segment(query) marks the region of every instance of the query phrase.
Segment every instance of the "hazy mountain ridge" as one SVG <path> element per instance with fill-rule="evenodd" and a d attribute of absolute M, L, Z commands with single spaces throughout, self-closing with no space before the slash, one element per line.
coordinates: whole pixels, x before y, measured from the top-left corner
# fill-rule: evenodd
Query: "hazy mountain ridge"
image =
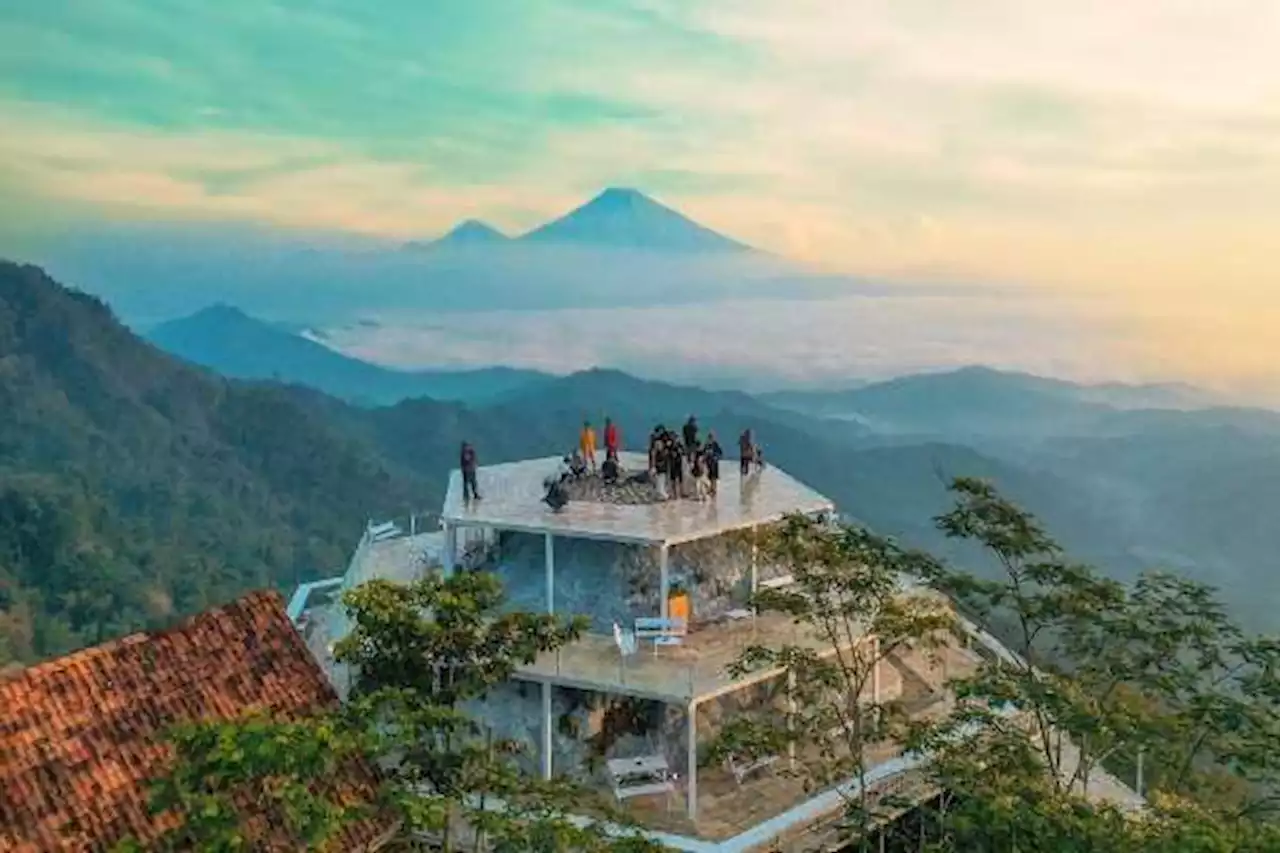
<path fill-rule="evenodd" d="M 474 402 L 493 398 L 551 377 L 536 371 L 499 367 L 454 371 L 404 371 L 378 366 L 347 356 L 301 334 L 260 321 L 229 305 L 215 305 L 184 318 L 164 323 L 150 329 L 144 337 L 167 352 L 231 378 L 274 380 L 305 385 L 361 405 L 387 405 L 411 396 Z"/>
<path fill-rule="evenodd" d="M 1160 421 L 1162 411 L 1187 411 L 1213 405 L 1217 398 L 1210 392 L 1179 384 L 1084 384 L 979 366 L 972 366 L 944 372 L 914 374 L 839 391 L 785 392 L 761 395 L 762 401 L 813 416 L 856 420 L 883 433 L 968 437 L 1006 435 L 1025 438 L 1047 435 L 1087 434 L 1099 431 L 1124 431 L 1128 423 L 1135 427 L 1143 420 Z"/>
<path fill-rule="evenodd" d="M 217 301 L 235 305 L 252 315 L 319 327 L 378 312 L 427 315 L 501 307 L 510 310 L 676 305 L 730 300 L 824 298 L 836 294 L 883 293 L 886 287 L 848 278 L 819 275 L 798 264 L 758 251 L 708 228 L 634 190 L 608 189 L 578 208 L 519 237 L 509 238 L 483 222 L 465 221 L 438 239 L 396 243 L 338 235 L 309 235 L 218 227 L 170 225 L 120 226 L 80 232 L 48 244 L 40 261 L 58 278 L 72 281 L 105 299 L 133 325 L 144 326 L 184 316 Z"/>
<path fill-rule="evenodd" d="M 754 429 L 770 460 L 834 499 L 844 512 L 884 532 L 966 561 L 977 558 L 942 541 L 929 519 L 946 506 L 945 481 L 958 475 L 987 477 L 1042 518 L 1073 554 L 1124 577 L 1156 562 L 1213 582 L 1226 581 L 1225 597 L 1248 620 L 1273 627 L 1280 580 L 1269 568 L 1280 541 L 1268 514 L 1280 485 L 1276 438 L 1259 429 L 1245 434 L 1195 422 L 1195 413 L 1165 412 L 1174 428 L 1117 438 L 1028 442 L 1019 458 L 1001 457 L 1006 440 L 978 449 L 951 442 L 857 433 L 836 422 L 782 412 L 748 395 L 647 382 L 615 371 L 597 370 L 544 381 L 478 407 L 420 398 L 369 410 L 299 386 L 223 380 L 165 355 L 128 332 L 98 300 L 58 287 L 37 269 L 0 265 L 0 401 L 7 413 L 0 432 L 0 649 L 7 656 L 45 655 L 215 603 L 248 588 L 336 571 L 343 563 L 365 518 L 435 510 L 462 439 L 475 442 L 483 464 L 562 452 L 572 446 L 583 418 L 616 417 L 628 448 L 643 448 L 648 431 L 659 418 L 675 426 L 691 413 L 717 432 L 730 455 L 740 429 Z"/>

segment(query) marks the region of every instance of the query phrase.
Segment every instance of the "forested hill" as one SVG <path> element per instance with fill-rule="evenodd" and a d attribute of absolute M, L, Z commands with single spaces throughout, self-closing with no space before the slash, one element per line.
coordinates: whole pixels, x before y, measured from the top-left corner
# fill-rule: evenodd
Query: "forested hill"
<path fill-rule="evenodd" d="M 344 565 L 364 518 L 393 506 L 400 511 L 420 498 L 424 484 L 385 465 L 370 448 L 333 426 L 302 389 L 226 381 L 170 357 L 135 337 L 96 299 L 61 287 L 37 268 L 0 262 L 0 579 L 0 661 L 44 657 L 222 602 L 254 586 L 292 584 L 299 577 L 327 574 Z"/>
<path fill-rule="evenodd" d="M 740 429 L 750 427 L 763 439 L 769 459 L 835 500 L 842 510 L 879 531 L 947 554 L 930 517 L 946 509 L 945 479 L 954 476 L 984 476 L 1046 521 L 1076 556 L 1125 575 L 1138 569 L 1134 539 L 1068 479 L 945 442 L 871 447 L 859 431 L 772 408 L 749 397 L 641 381 L 615 371 L 591 371 L 548 381 L 535 390 L 476 408 L 419 398 L 381 409 L 358 408 L 306 387 L 227 380 L 167 355 L 131 334 L 99 300 L 62 288 L 38 269 L 0 262 L 0 535 L 0 661 L 41 659 L 230 600 L 248 589 L 330 575 L 344 567 L 365 519 L 437 509 L 461 439 L 474 441 L 485 464 L 566 451 L 584 418 L 614 417 L 630 447 L 641 443 L 655 421 L 675 425 L 694 412 L 730 448 Z"/>

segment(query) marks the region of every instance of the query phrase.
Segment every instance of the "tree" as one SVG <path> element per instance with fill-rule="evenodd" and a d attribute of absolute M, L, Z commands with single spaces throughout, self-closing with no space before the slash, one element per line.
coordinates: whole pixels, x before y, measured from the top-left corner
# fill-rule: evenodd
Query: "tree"
<path fill-rule="evenodd" d="M 292 724 L 253 719 L 179 727 L 173 734 L 178 759 L 168 777 L 158 782 L 152 804 L 158 810 L 174 809 L 184 819 L 165 839 L 166 849 L 244 850 L 264 818 L 298 841 L 321 850 L 345 824 L 375 815 L 399 827 L 394 843 L 400 847 L 500 853 L 650 853 L 664 848 L 634 833 L 610 833 L 598 824 L 570 819 L 570 809 L 590 795 L 565 781 L 529 778 L 512 759 L 520 747 L 497 739 L 463 709 L 466 703 L 513 676 L 516 667 L 579 636 L 584 620 L 504 611 L 500 582 L 491 574 L 461 571 L 446 578 L 435 574 L 407 585 L 376 579 L 344 594 L 343 602 L 355 626 L 335 649 L 336 659 L 356 671 L 350 697 L 340 709 Z M 372 801 L 354 801 L 349 792 L 314 783 L 318 779 L 341 778 L 344 761 L 379 767 L 379 793 Z"/>
<path fill-rule="evenodd" d="M 1277 838 L 1275 825 L 1259 821 L 1276 791 L 1272 756 L 1280 749 L 1276 644 L 1269 639 L 1248 637 L 1233 624 L 1208 587 L 1162 574 L 1148 573 L 1127 586 L 1069 561 L 1031 515 L 1003 499 L 988 483 L 955 480 L 956 508 L 936 520 L 945 534 L 982 544 L 1003 571 L 999 579 L 985 579 L 935 563 L 922 563 L 929 581 L 984 625 L 1004 624 L 1004 644 L 1013 654 L 990 654 L 974 673 L 951 683 L 960 702 L 946 719 L 914 726 L 907 742 L 930 755 L 933 779 L 956 800 L 944 825 L 954 849 L 1012 849 L 1035 841 L 1038 849 L 1193 850 L 1264 849 Z M 1148 801 L 1139 819 L 1110 804 L 1087 800 L 1108 767 L 1130 768 L 1139 752 L 1146 755 Z"/>
<path fill-rule="evenodd" d="M 787 711 L 781 715 L 765 713 L 729 721 L 711 749 L 713 761 L 731 755 L 751 760 L 787 751 L 794 758 L 782 772 L 800 776 L 809 788 L 822 788 L 854 778 L 859 782 L 857 796 L 848 801 L 845 818 L 853 833 L 866 839 L 868 826 L 877 818 L 865 784 L 868 748 L 888 737 L 894 705 L 880 700 L 877 674 L 886 660 L 909 645 L 927 652 L 954 626 L 950 609 L 939 598 L 905 592 L 901 579 L 922 574 L 922 565 L 933 562 L 926 555 L 901 549 L 891 542 L 857 527 L 836 527 L 801 516 L 792 516 L 764 538 L 762 557 L 793 576 L 793 585 L 758 592 L 751 603 L 760 610 L 788 613 L 816 643 L 796 643 L 774 648 L 754 645 L 746 649 L 730 670 L 738 678 L 750 671 L 777 671 L 786 685 Z"/>
<path fill-rule="evenodd" d="M 1107 763 L 1128 768 L 1140 750 L 1147 759 L 1149 789 L 1182 796 L 1214 794 L 1212 803 L 1254 812 L 1271 807 L 1278 779 L 1272 757 L 1280 747 L 1280 644 L 1270 638 L 1248 637 L 1230 618 L 1209 587 L 1165 574 L 1147 573 L 1128 586 L 1064 559 L 1060 548 L 1029 514 L 1000 497 L 988 483 L 960 479 L 953 484 L 957 505 L 937 522 L 948 536 L 974 540 L 994 556 L 1004 575 L 987 581 L 934 563 L 927 565 L 929 580 L 982 622 L 1013 624 L 1005 642 L 1016 654 L 987 662 L 978 672 L 954 685 L 961 696 L 978 701 L 952 723 L 981 728 L 983 738 L 1009 731 L 1008 721 L 992 708 L 1011 706 L 1026 720 L 1053 787 L 1087 794 L 1094 775 Z"/>
<path fill-rule="evenodd" d="M 342 600 L 355 625 L 335 649 L 335 659 L 353 669 L 354 679 L 346 716 L 351 725 L 362 728 L 376 745 L 373 751 L 387 771 L 389 787 L 409 832 L 436 837 L 446 851 L 466 841 L 474 849 L 537 851 L 634 851 L 662 849 L 638 836 L 609 837 L 599 826 L 570 820 L 570 810 L 591 796 L 564 781 L 529 777 L 513 760 L 520 746 L 497 739 L 465 711 L 465 704 L 514 676 L 517 667 L 578 638 L 586 625 L 586 619 L 503 611 L 502 587 L 495 575 L 481 572 L 456 572 L 447 577 L 433 574 L 406 586 L 376 579 L 346 593 Z"/>
<path fill-rule="evenodd" d="M 175 750 L 171 772 L 153 783 L 148 804 L 153 815 L 176 814 L 178 822 L 145 847 L 130 838 L 116 847 L 116 853 L 195 850 L 228 853 L 262 848 L 281 839 L 321 851 L 346 823 L 376 815 L 377 803 L 360 800 L 338 780 L 365 756 L 362 743 L 331 716 L 324 713 L 310 719 L 285 723 L 256 715 L 232 721 L 209 721 L 179 725 L 167 734 Z"/>

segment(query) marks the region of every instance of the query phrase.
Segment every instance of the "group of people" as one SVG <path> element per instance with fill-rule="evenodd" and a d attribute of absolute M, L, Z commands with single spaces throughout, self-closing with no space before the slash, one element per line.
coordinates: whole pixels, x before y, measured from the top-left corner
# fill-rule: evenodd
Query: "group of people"
<path fill-rule="evenodd" d="M 627 482 L 643 482 L 655 485 L 662 499 L 683 498 L 706 500 L 717 495 L 723 449 L 712 430 L 702 439 L 696 417 L 691 415 L 677 434 L 659 423 L 649 435 L 647 470 L 626 476 Z M 577 447 L 563 458 L 557 470 L 545 480 L 546 494 L 543 500 L 555 511 L 561 511 L 569 503 L 567 484 L 598 472 L 604 484 L 615 485 L 624 479 L 620 459 L 621 436 L 617 426 L 609 417 L 604 420 L 604 461 L 597 466 L 597 433 L 589 420 L 584 422 L 579 434 Z M 749 428 L 739 436 L 740 475 L 745 477 L 764 468 L 764 455 Z M 464 443 L 462 455 L 464 500 L 480 499 L 475 487 L 475 452 L 469 445 Z"/>
<path fill-rule="evenodd" d="M 678 435 L 659 423 L 650 434 L 648 453 L 648 469 L 663 499 L 691 497 L 700 501 L 717 495 L 723 451 L 713 432 L 708 432 L 705 441 L 700 440 L 698 425 L 695 416 L 690 416 Z"/>

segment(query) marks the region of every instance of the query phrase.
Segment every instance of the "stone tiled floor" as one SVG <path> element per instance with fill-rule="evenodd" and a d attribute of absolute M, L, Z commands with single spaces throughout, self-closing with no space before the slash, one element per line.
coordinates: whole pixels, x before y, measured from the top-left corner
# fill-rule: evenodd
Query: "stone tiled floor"
<path fill-rule="evenodd" d="M 449 522 L 531 532 L 549 532 L 564 536 L 582 536 L 652 544 L 686 541 L 772 521 L 792 512 L 814 513 L 833 510 L 832 502 L 773 466 L 744 479 L 739 477 L 735 460 L 724 460 L 718 496 L 713 500 L 678 499 L 643 505 L 622 505 L 592 501 L 572 501 L 561 513 L 552 512 L 543 502 L 544 480 L 554 472 L 561 461 L 555 457 L 481 467 L 476 474 L 482 501 L 463 502 L 460 471 L 452 471 L 442 517 Z M 624 453 L 620 457 L 625 470 L 642 470 L 648 461 L 642 454 Z"/>

